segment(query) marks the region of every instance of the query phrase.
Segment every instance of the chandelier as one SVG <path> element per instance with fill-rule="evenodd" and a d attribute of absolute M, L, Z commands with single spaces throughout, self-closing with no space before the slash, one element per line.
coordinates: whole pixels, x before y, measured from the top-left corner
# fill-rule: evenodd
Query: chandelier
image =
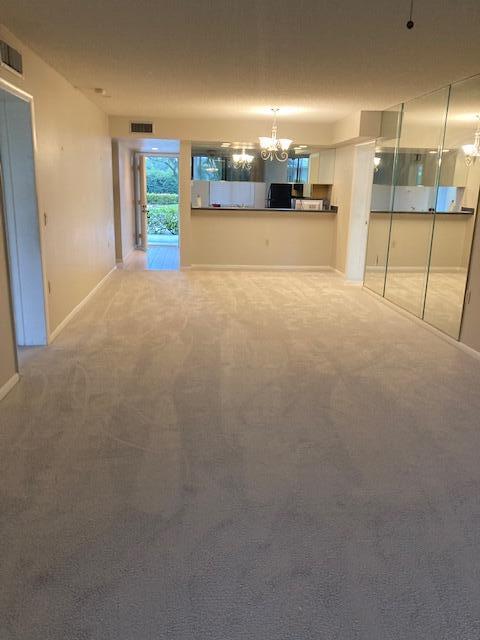
<path fill-rule="evenodd" d="M 245 169 L 250 167 L 254 159 L 254 156 L 245 152 L 245 148 L 244 147 L 241 153 L 236 153 L 232 154 L 232 160 L 235 167 L 238 168 Z"/>
<path fill-rule="evenodd" d="M 284 163 L 288 158 L 288 150 L 293 141 L 285 138 L 277 138 L 277 132 L 278 128 L 277 123 L 277 114 L 279 110 L 277 107 L 272 109 L 274 115 L 271 133 L 271 137 L 259 137 L 259 139 L 261 150 L 261 158 L 264 160 L 277 160 Z"/>
<path fill-rule="evenodd" d="M 207 157 L 206 165 L 203 169 L 208 173 L 217 173 L 219 169 L 213 156 L 209 154 Z"/>
<path fill-rule="evenodd" d="M 462 146 L 462 149 L 465 155 L 465 162 L 468 167 L 473 163 L 476 158 L 480 156 L 480 115 L 476 115 L 477 123 L 477 128 L 475 132 L 473 144 L 467 144 Z"/>

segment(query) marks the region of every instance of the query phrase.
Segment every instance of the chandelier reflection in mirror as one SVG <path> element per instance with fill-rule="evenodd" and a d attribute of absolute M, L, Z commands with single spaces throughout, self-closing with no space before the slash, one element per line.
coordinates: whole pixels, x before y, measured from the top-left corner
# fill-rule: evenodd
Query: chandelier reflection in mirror
<path fill-rule="evenodd" d="M 245 148 L 244 148 L 241 153 L 236 153 L 232 154 L 232 160 L 235 167 L 236 168 L 246 169 L 250 167 L 254 159 L 254 156 L 246 153 Z"/>
<path fill-rule="evenodd" d="M 261 148 L 261 158 L 264 160 L 277 160 L 284 163 L 288 158 L 288 150 L 292 143 L 292 140 L 284 138 L 277 138 L 278 125 L 277 124 L 277 114 L 279 110 L 277 107 L 272 109 L 274 115 L 273 120 L 271 135 L 270 137 L 259 137 L 260 146 Z"/>
<path fill-rule="evenodd" d="M 210 174 L 216 173 L 219 171 L 219 167 L 217 165 L 214 157 L 210 155 L 209 155 L 206 162 L 205 171 L 208 173 L 212 173 Z"/>
<path fill-rule="evenodd" d="M 465 162 L 468 167 L 474 162 L 476 158 L 480 156 L 480 115 L 476 114 L 477 124 L 477 128 L 475 132 L 473 144 L 467 144 L 462 146 L 462 149 L 465 155 Z"/>

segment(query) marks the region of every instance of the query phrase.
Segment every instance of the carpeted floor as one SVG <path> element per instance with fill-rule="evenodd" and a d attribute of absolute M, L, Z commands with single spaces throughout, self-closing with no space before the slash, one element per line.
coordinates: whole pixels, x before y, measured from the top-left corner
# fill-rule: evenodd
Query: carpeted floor
<path fill-rule="evenodd" d="M 189 272 L 118 271 L 49 348 L 23 353 L 23 380 L 1 404 L 0 640 L 478 640 L 480 633 L 480 363 L 356 287 L 344 287 L 340 276 L 319 273 Z"/>

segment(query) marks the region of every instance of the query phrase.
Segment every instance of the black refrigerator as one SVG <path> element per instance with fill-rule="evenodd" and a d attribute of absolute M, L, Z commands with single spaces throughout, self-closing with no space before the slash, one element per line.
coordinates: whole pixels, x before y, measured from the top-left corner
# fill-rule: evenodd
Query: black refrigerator
<path fill-rule="evenodd" d="M 298 198 L 303 196 L 303 183 L 279 182 L 272 182 L 268 191 L 267 206 L 271 209 L 292 209 L 292 198 Z"/>
<path fill-rule="evenodd" d="M 268 194 L 267 201 L 267 208 L 290 209 L 292 205 L 292 183 L 271 183 Z"/>

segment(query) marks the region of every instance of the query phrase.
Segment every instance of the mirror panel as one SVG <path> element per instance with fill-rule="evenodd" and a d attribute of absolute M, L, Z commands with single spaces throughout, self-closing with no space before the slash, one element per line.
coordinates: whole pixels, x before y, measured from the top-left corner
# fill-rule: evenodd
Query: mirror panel
<path fill-rule="evenodd" d="M 417 316 L 422 317 L 427 280 L 429 256 L 430 250 L 434 217 L 433 213 L 393 213 L 392 218 L 387 273 L 385 287 L 385 297 L 396 304 Z"/>
<path fill-rule="evenodd" d="M 436 215 L 427 290 L 425 303 L 424 320 L 453 337 L 458 338 L 459 334 L 463 307 L 473 226 L 473 216 L 461 214 L 440 214 Z"/>
<path fill-rule="evenodd" d="M 439 171 L 439 160 L 441 153 L 449 91 L 448 87 L 435 92 L 410 101 L 404 105 L 395 171 L 394 182 L 395 186 L 393 204 L 393 211 L 400 212 L 423 212 L 434 211 L 436 200 L 436 193 Z"/>
<path fill-rule="evenodd" d="M 403 109 L 400 135 L 394 173 L 393 210 L 385 288 L 385 297 L 419 317 L 423 317 L 423 310 L 428 276 L 428 272 L 439 169 L 448 98 L 448 87 L 411 101 L 405 104 Z"/>
<path fill-rule="evenodd" d="M 364 285 L 380 295 L 384 294 L 385 280 L 391 220 L 391 211 L 393 200 L 395 159 L 401 122 L 402 105 L 397 105 L 382 112 L 380 136 L 376 141 L 372 193 L 368 234 L 364 280 Z"/>
<path fill-rule="evenodd" d="M 392 210 L 394 186 L 394 171 L 402 114 L 402 105 L 397 105 L 382 112 L 380 135 L 376 142 L 375 155 L 375 163 L 372 192 L 371 211 L 387 212 Z"/>
<path fill-rule="evenodd" d="M 385 111 L 382 115 L 381 135 L 377 141 L 364 285 L 458 340 L 460 334 L 471 249 L 480 192 L 480 75 Z"/>
<path fill-rule="evenodd" d="M 370 215 L 366 256 L 366 263 L 364 279 L 364 285 L 378 294 L 383 295 L 384 291 L 389 239 L 391 220 L 391 213 L 372 212 Z"/>
<path fill-rule="evenodd" d="M 434 229 L 429 277 L 425 305 L 424 320 L 455 338 L 459 337 L 470 253 L 480 186 L 480 157 L 465 155 L 466 145 L 474 145 L 475 136 L 480 124 L 480 78 L 477 77 L 451 85 L 437 200 L 437 212 Z"/>

